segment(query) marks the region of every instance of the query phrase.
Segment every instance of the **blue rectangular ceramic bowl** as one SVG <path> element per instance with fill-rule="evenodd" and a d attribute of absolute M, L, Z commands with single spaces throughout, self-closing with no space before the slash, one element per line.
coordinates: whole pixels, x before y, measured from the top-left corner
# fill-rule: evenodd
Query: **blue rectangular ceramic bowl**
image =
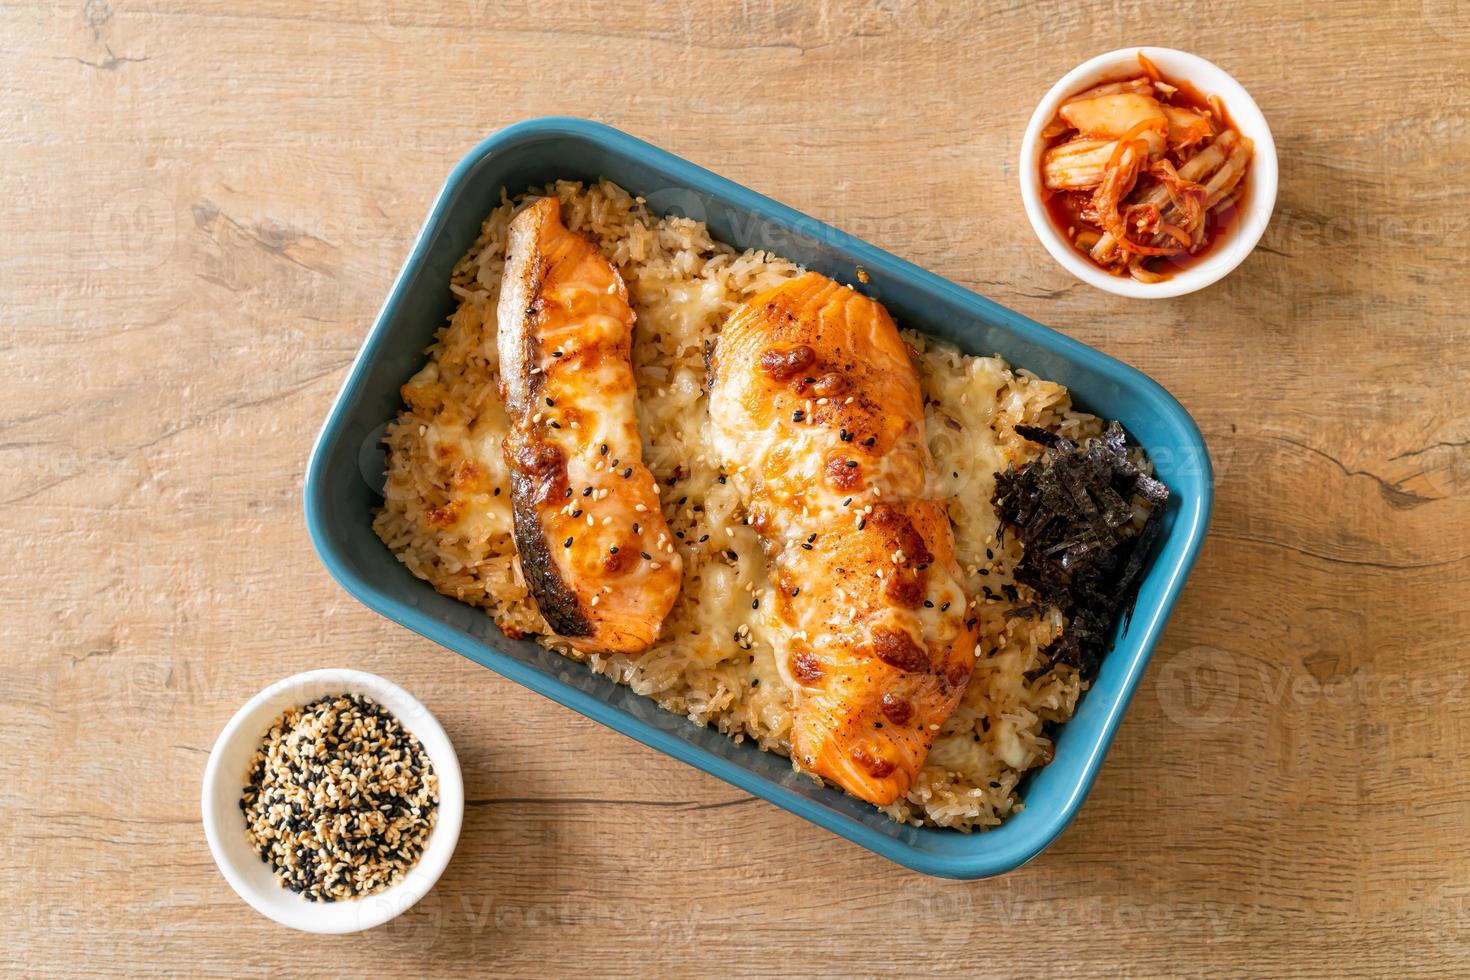
<path fill-rule="evenodd" d="M 1076 814 L 1097 773 L 1205 536 L 1212 499 L 1211 471 L 1203 439 L 1189 415 L 1164 389 L 1136 370 L 868 244 L 617 130 L 583 120 L 547 117 L 510 126 L 476 146 L 451 172 L 336 401 L 312 454 L 305 486 L 306 519 L 312 542 L 331 574 L 356 598 L 383 615 L 604 725 L 708 772 L 911 869 L 952 878 L 980 878 L 1013 870 L 1043 851 Z M 422 365 L 424 348 L 455 305 L 447 284 L 453 264 L 466 251 L 504 186 L 511 194 L 559 178 L 590 180 L 604 176 L 648 200 L 653 210 L 704 219 L 715 236 L 739 247 L 764 248 L 846 282 L 862 267 L 872 280 L 859 288 L 880 299 L 903 325 L 923 330 L 977 354 L 994 354 L 1068 386 L 1080 407 L 1121 422 L 1148 451 L 1172 494 L 1155 558 L 1142 584 L 1131 623 L 1117 638 L 1094 684 L 1057 738 L 1055 759 L 1023 784 L 1024 809 L 995 830 L 974 834 L 898 825 L 855 799 L 794 774 L 787 760 L 702 728 L 539 646 L 503 636 L 484 612 L 439 594 L 407 571 L 371 530 L 372 512 L 381 499 L 363 474 L 379 474 L 381 427 L 400 410 L 399 386 Z"/>

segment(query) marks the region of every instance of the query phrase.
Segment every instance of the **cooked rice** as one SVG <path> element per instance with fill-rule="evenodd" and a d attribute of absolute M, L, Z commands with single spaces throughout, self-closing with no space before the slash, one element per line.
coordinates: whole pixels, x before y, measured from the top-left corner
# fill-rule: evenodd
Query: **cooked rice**
<path fill-rule="evenodd" d="M 733 486 L 722 484 L 710 445 L 703 353 L 729 311 L 750 297 L 803 271 L 794 263 L 762 251 L 739 252 L 711 238 L 704 224 L 685 218 L 660 218 L 618 186 L 604 180 L 592 187 L 566 181 L 501 204 L 489 214 L 474 245 L 455 267 L 450 287 L 460 304 L 429 350 L 429 363 L 403 387 L 405 410 L 387 431 L 389 459 L 385 502 L 374 529 L 408 568 L 446 595 L 483 607 L 508 635 L 535 634 L 539 643 L 588 665 L 670 710 L 771 751 L 788 754 L 792 696 L 776 667 L 773 643 L 781 628 L 767 617 L 769 592 L 764 558 Z M 595 242 L 623 274 L 638 315 L 633 356 L 639 387 L 639 420 L 646 460 L 662 486 L 665 517 L 677 537 L 685 568 L 682 591 L 655 646 L 638 656 L 580 654 L 549 633 L 521 577 L 513 545 L 507 475 L 499 448 L 507 422 L 496 391 L 495 315 L 509 221 L 522 203 L 545 193 L 560 198 L 565 224 Z M 915 331 L 903 331 L 914 351 L 923 389 L 936 492 L 948 497 L 966 589 L 979 599 L 981 653 L 962 702 L 944 727 L 908 796 L 883 810 L 895 820 L 968 830 L 993 826 L 1021 807 L 1015 788 L 1026 771 L 1049 762 L 1053 750 L 1042 726 L 1070 718 L 1084 684 L 1065 666 L 1043 673 L 1044 649 L 1062 627 L 1061 617 L 1017 616 L 1019 604 L 1002 597 L 1020 550 L 1014 535 L 999 543 L 991 499 L 995 472 L 1033 458 L 1038 448 L 1014 434 L 1015 424 L 1043 426 L 1078 441 L 1101 431 L 1099 419 L 1073 410 L 1066 388 L 1012 368 L 998 357 L 974 357 Z"/>

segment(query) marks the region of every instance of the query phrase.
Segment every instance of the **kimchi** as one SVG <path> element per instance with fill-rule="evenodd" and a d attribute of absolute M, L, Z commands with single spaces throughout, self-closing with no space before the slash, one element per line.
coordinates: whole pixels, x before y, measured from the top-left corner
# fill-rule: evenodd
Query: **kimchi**
<path fill-rule="evenodd" d="M 1045 148 L 1041 160 L 1043 196 L 1054 223 L 1075 247 L 1108 272 L 1152 284 L 1203 256 L 1220 240 L 1239 215 L 1253 149 L 1252 140 L 1238 133 L 1217 96 L 1205 97 L 1185 81 L 1165 78 L 1141 52 L 1139 75 L 1098 85 L 1068 98 L 1042 133 Z"/>

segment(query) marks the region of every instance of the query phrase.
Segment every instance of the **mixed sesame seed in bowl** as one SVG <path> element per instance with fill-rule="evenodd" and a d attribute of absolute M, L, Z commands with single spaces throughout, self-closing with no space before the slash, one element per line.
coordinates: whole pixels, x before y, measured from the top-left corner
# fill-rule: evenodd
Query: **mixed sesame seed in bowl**
<path fill-rule="evenodd" d="M 206 769 L 202 797 L 204 826 L 216 862 L 235 891 L 256 910 L 279 923 L 308 932 L 348 933 L 378 926 L 410 908 L 432 888 L 454 852 L 462 822 L 464 795 L 458 760 L 447 735 L 429 711 L 406 691 L 376 675 L 350 670 L 318 670 L 289 677 L 264 690 L 238 711 L 218 738 Z"/>

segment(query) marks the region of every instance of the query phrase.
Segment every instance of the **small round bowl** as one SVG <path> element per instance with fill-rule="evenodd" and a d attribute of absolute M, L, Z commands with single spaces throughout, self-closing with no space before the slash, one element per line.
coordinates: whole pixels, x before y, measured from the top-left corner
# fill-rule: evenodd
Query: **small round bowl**
<path fill-rule="evenodd" d="M 1078 278 L 1098 288 L 1118 295 L 1140 298 L 1164 298 L 1188 294 L 1218 281 L 1239 265 L 1258 243 L 1268 224 L 1274 208 L 1278 183 L 1278 162 L 1274 141 L 1262 112 L 1243 87 L 1219 67 L 1198 56 L 1173 49 L 1153 47 L 1131 47 L 1098 56 L 1070 71 L 1053 86 L 1034 111 L 1022 142 L 1019 165 L 1022 200 L 1037 237 L 1056 260 Z M 1247 174 L 1244 210 L 1235 224 L 1203 260 L 1175 271 L 1162 282 L 1151 284 L 1107 273 L 1076 249 L 1053 223 L 1043 202 L 1040 160 L 1044 149 L 1041 133 L 1065 99 L 1096 84 L 1138 73 L 1140 50 L 1166 76 L 1187 81 L 1206 95 L 1218 95 L 1240 133 L 1254 141 L 1254 152 Z"/>
<path fill-rule="evenodd" d="M 345 669 L 322 669 L 290 676 L 261 691 L 235 714 L 216 741 L 205 770 L 201 801 L 204 826 L 210 849 L 224 877 L 239 896 L 260 913 L 284 925 L 307 932 L 334 934 L 357 932 L 383 924 L 415 905 L 434 885 L 453 855 L 462 825 L 465 791 L 457 756 L 445 731 L 424 705 L 397 685 L 370 673 Z M 249 844 L 239 804 L 250 761 L 271 724 L 289 708 L 305 704 L 320 696 L 350 692 L 370 696 L 398 719 L 404 728 L 418 738 L 438 777 L 439 799 L 437 821 L 418 863 L 394 886 L 361 898 L 332 902 L 311 902 L 282 886 Z"/>

